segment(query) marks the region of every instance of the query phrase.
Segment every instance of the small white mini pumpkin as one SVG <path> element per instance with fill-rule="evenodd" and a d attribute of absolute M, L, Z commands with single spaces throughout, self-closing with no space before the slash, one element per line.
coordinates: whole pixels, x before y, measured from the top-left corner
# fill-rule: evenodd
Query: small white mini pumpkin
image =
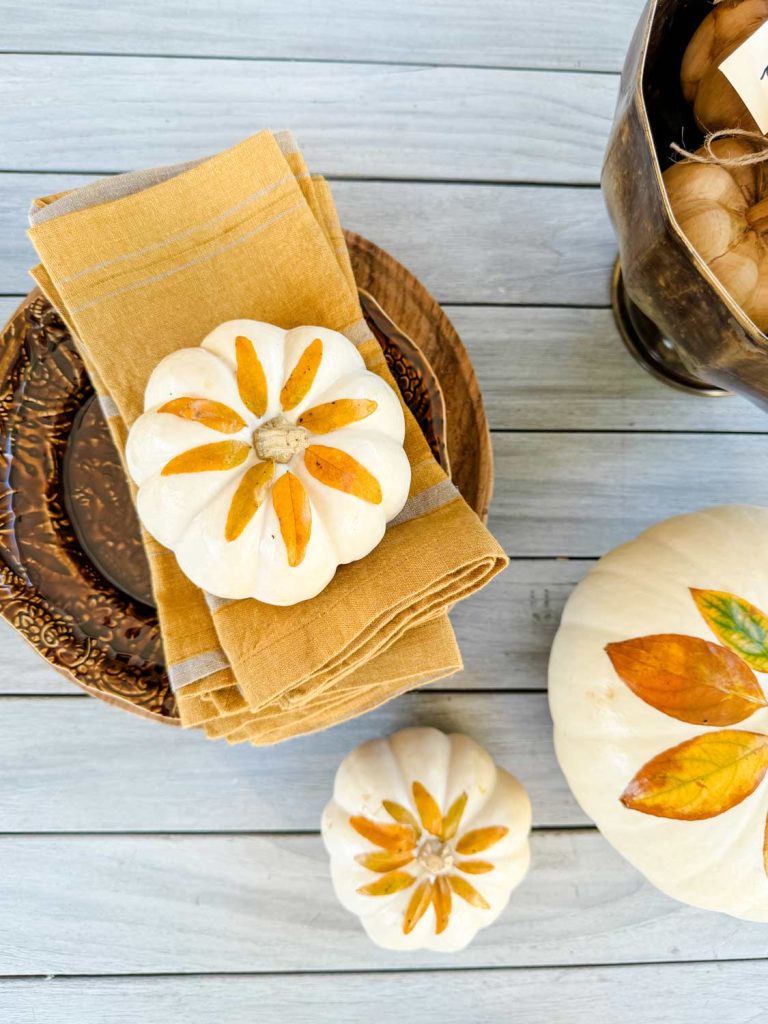
<path fill-rule="evenodd" d="M 382 540 L 387 522 L 397 515 L 407 499 L 412 474 L 404 449 L 404 417 L 398 397 L 383 379 L 368 371 L 355 346 L 340 333 L 320 327 L 302 327 L 287 331 L 258 321 L 236 320 L 218 325 L 198 347 L 178 350 L 163 359 L 151 375 L 145 394 L 145 411 L 130 428 L 126 452 L 128 470 L 138 487 L 137 508 L 142 524 L 155 539 L 173 551 L 183 572 L 198 586 L 221 599 L 254 598 L 273 605 L 290 605 L 314 597 L 330 582 L 338 566 L 364 557 Z"/>
<path fill-rule="evenodd" d="M 346 757 L 337 771 L 333 798 L 322 815 L 322 835 L 331 859 L 331 873 L 335 891 L 343 906 L 359 917 L 370 938 L 381 947 L 394 950 L 428 949 L 450 953 L 464 948 L 480 930 L 496 920 L 528 869 L 531 808 L 526 792 L 516 779 L 495 765 L 490 755 L 468 736 L 444 734 L 433 728 L 408 728 L 384 739 L 368 741 Z"/>
<path fill-rule="evenodd" d="M 666 520 L 602 558 L 570 597 L 551 653 L 549 691 L 558 760 L 579 803 L 609 841 L 659 889 L 683 902 L 752 920 L 768 921 L 768 704 L 768 563 L 763 559 L 768 535 L 768 509 L 750 506 L 724 506 Z"/>

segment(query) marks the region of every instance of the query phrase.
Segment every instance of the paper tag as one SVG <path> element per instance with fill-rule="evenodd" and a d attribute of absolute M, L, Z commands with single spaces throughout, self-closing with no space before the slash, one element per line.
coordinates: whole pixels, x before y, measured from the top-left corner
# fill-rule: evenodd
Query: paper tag
<path fill-rule="evenodd" d="M 738 93 L 763 134 L 768 133 L 768 22 L 766 22 L 758 29 L 720 65 L 719 69 Z"/>

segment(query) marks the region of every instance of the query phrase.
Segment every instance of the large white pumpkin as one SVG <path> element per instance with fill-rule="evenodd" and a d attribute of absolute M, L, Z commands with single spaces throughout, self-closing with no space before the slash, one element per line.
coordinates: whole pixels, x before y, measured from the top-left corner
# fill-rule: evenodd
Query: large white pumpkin
<path fill-rule="evenodd" d="M 768 509 L 749 506 L 724 506 L 664 521 L 601 559 L 568 600 L 550 658 L 549 689 L 557 756 L 577 800 L 611 843 L 662 891 L 686 903 L 752 920 L 768 921 L 768 846 L 766 842 L 768 746 L 768 563 L 763 559 L 768 538 Z"/>
<path fill-rule="evenodd" d="M 403 449 L 404 416 L 397 396 L 383 379 L 367 370 L 355 346 L 340 333 L 320 327 L 301 327 L 288 331 L 257 321 L 237 320 L 220 324 L 197 347 L 178 350 L 160 361 L 146 386 L 145 411 L 130 428 L 126 452 L 129 471 L 138 488 L 137 507 L 142 524 L 157 541 L 174 551 L 182 571 L 197 585 L 219 598 L 254 598 L 273 605 L 290 605 L 317 595 L 330 582 L 338 566 L 364 557 L 381 541 L 387 523 L 403 508 L 410 486 L 410 467 Z"/>
<path fill-rule="evenodd" d="M 333 886 L 342 905 L 358 916 L 371 939 L 384 948 L 396 950 L 428 949 L 450 953 L 464 948 L 479 930 L 495 922 L 528 869 L 531 810 L 526 792 L 517 780 L 495 765 L 490 755 L 468 736 L 444 734 L 433 728 L 408 728 L 387 738 L 369 741 L 350 753 L 337 771 L 333 798 L 323 812 L 322 835 L 330 855 Z"/>

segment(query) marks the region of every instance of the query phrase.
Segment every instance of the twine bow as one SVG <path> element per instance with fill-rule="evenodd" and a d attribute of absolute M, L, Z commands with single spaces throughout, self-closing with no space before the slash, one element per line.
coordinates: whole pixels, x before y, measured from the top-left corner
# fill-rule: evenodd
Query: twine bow
<path fill-rule="evenodd" d="M 692 162 L 704 164 L 713 164 L 724 167 L 740 167 L 751 166 L 768 161 L 768 138 L 761 133 L 757 132 L 733 128 L 720 130 L 710 134 L 705 138 L 702 148 L 705 152 L 691 152 L 673 142 L 669 146 L 675 153 Z M 712 147 L 715 142 L 725 138 L 741 139 L 757 145 L 759 149 L 753 153 L 749 153 L 731 157 L 721 157 L 714 153 Z"/>

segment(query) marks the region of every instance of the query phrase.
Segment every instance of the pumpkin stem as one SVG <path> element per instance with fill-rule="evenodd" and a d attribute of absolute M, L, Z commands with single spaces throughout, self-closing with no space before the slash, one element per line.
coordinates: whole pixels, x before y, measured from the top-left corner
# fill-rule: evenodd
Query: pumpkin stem
<path fill-rule="evenodd" d="M 290 462 L 293 457 L 301 453 L 308 447 L 310 434 L 305 428 L 291 423 L 286 417 L 281 414 L 257 428 L 253 434 L 253 443 L 257 456 L 264 461 L 271 461 L 283 464 Z"/>

